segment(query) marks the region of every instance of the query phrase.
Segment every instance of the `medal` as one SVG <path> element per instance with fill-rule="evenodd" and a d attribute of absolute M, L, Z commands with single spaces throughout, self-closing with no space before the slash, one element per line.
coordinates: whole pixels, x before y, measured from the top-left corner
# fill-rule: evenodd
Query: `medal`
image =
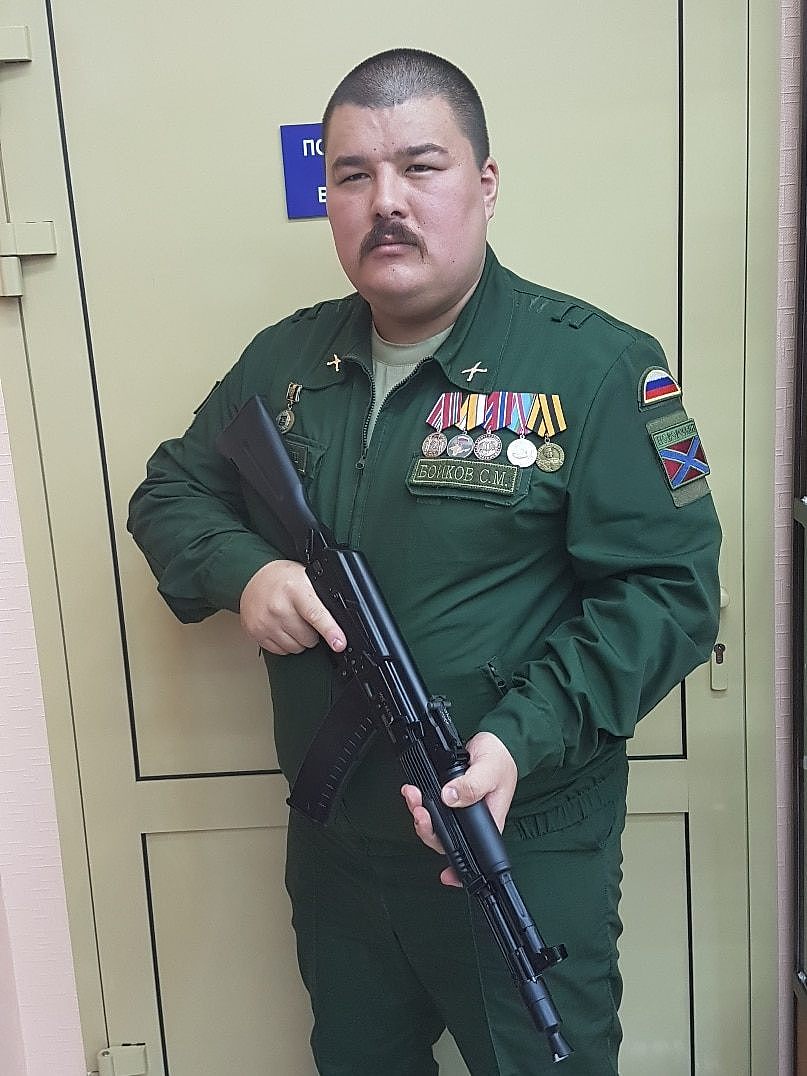
<path fill-rule="evenodd" d="M 459 418 L 462 401 L 462 392 L 446 392 L 441 395 L 426 419 L 427 424 L 433 427 L 438 433 L 449 426 L 457 424 Z"/>
<path fill-rule="evenodd" d="M 523 437 L 520 437 L 511 442 L 507 449 L 507 459 L 513 464 L 522 468 L 528 468 L 535 462 L 538 454 L 538 450 L 534 444 Z"/>
<path fill-rule="evenodd" d="M 537 450 L 535 462 L 536 466 L 542 471 L 550 473 L 555 472 L 561 468 L 565 460 L 565 453 L 561 446 L 551 441 L 547 440 Z"/>
<path fill-rule="evenodd" d="M 421 447 L 422 453 L 425 457 L 433 458 L 440 457 L 445 450 L 448 444 L 446 436 L 441 432 L 435 432 L 428 435 L 424 440 Z"/>
<path fill-rule="evenodd" d="M 293 411 L 287 408 L 281 411 L 276 418 L 276 426 L 281 434 L 286 434 L 293 427 L 295 419 Z"/>
<path fill-rule="evenodd" d="M 464 458 L 468 456 L 473 452 L 474 446 L 474 439 L 469 435 L 465 433 L 461 433 L 454 436 L 447 444 L 447 454 L 453 458 Z"/>
<path fill-rule="evenodd" d="M 462 392 L 445 392 L 439 397 L 426 419 L 427 424 L 433 427 L 435 432 L 428 434 L 421 444 L 422 455 L 429 458 L 436 458 L 442 455 L 449 445 L 448 438 L 442 433 L 443 429 L 459 423 L 462 401 Z"/>
<path fill-rule="evenodd" d="M 532 407 L 534 398 L 533 394 L 527 393 L 508 393 L 512 398 L 511 414 L 507 424 L 508 428 L 517 433 L 517 438 L 511 442 L 507 449 L 508 460 L 513 464 L 522 468 L 528 468 L 536 461 L 537 449 L 533 443 L 527 440 L 526 435 L 529 429 L 528 416 Z"/>
<path fill-rule="evenodd" d="M 281 434 L 285 434 L 289 432 L 293 426 L 295 421 L 295 415 L 293 411 L 293 407 L 299 400 L 303 385 L 296 383 L 289 383 L 287 390 L 286 402 L 286 406 L 276 417 L 276 426 Z"/>
<path fill-rule="evenodd" d="M 486 432 L 478 437 L 474 443 L 473 452 L 476 457 L 483 461 L 493 461 L 501 454 L 502 448 L 502 443 L 501 439 L 497 434 L 490 432 Z"/>
<path fill-rule="evenodd" d="M 484 423 L 487 397 L 483 394 L 472 393 L 462 402 L 456 424 L 461 431 L 468 432 Z"/>
<path fill-rule="evenodd" d="M 534 397 L 527 419 L 527 426 L 535 432 L 539 437 L 552 437 L 555 433 L 564 431 L 567 426 L 559 394 L 536 393 Z"/>
<path fill-rule="evenodd" d="M 514 393 L 498 391 L 487 395 L 484 417 L 484 425 L 486 430 L 490 432 L 508 426 L 512 418 L 514 403 Z"/>

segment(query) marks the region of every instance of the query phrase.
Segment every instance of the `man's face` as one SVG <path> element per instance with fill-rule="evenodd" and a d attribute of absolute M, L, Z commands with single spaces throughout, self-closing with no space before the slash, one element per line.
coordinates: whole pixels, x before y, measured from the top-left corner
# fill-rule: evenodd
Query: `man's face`
<path fill-rule="evenodd" d="M 333 111 L 327 132 L 326 160 L 328 214 L 340 263 L 356 290 L 370 303 L 378 332 L 397 342 L 412 342 L 450 325 L 479 278 L 484 262 L 487 223 L 493 214 L 498 186 L 498 167 L 490 158 L 479 167 L 467 137 L 460 131 L 449 103 L 439 97 L 412 99 L 388 109 L 374 109 L 342 104 Z"/>

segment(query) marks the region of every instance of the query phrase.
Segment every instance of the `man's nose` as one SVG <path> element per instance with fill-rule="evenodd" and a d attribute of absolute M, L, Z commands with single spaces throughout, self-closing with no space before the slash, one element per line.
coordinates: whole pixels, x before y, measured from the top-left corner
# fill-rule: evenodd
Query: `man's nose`
<path fill-rule="evenodd" d="M 404 184 L 402 178 L 393 172 L 384 170 L 375 176 L 374 195 L 372 209 L 375 216 L 379 218 L 405 217 L 407 213 L 406 202 L 404 194 Z"/>

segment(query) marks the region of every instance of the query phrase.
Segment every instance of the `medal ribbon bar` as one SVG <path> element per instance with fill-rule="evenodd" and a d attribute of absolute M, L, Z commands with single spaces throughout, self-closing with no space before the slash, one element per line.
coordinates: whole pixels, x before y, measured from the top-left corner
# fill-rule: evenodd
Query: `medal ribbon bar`
<path fill-rule="evenodd" d="M 462 393 L 457 391 L 444 393 L 439 398 L 426 420 L 428 424 L 440 432 L 449 426 L 458 424 L 462 402 Z"/>

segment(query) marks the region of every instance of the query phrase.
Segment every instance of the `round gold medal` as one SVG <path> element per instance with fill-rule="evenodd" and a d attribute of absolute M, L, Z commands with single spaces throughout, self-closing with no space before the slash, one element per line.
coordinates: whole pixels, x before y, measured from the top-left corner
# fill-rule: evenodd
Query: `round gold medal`
<path fill-rule="evenodd" d="M 565 454 L 561 446 L 553 442 L 547 441 L 538 448 L 537 457 L 535 463 L 537 467 L 543 471 L 548 473 L 555 472 L 561 468 L 565 460 Z"/>

